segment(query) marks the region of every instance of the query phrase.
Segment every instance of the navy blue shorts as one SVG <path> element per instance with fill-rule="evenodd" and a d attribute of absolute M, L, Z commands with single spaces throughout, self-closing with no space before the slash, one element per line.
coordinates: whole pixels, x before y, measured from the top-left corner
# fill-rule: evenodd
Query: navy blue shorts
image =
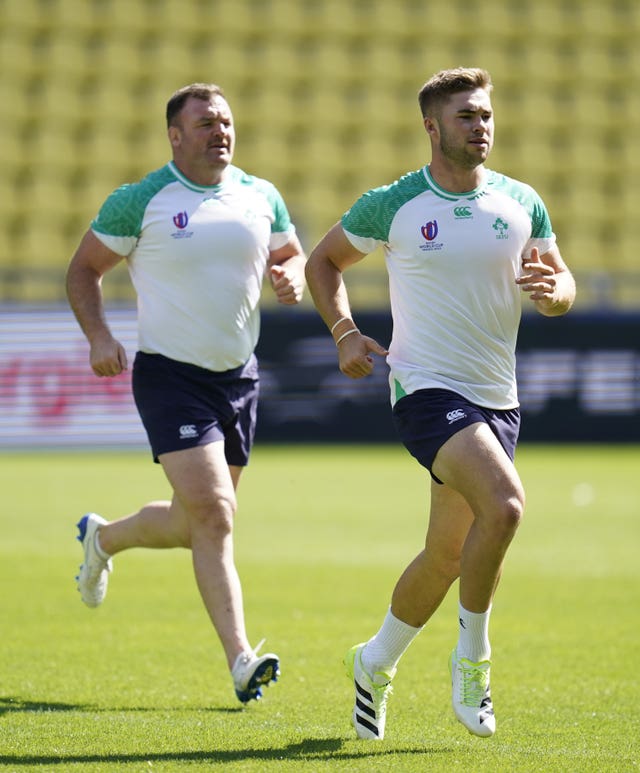
<path fill-rule="evenodd" d="M 255 434 L 259 385 L 257 360 L 253 355 L 245 365 L 225 372 L 214 372 L 192 364 L 175 361 L 162 355 L 137 352 L 133 365 L 132 384 L 134 399 L 149 440 L 155 462 L 161 454 L 207 444 L 224 439 L 227 464 L 244 467 L 248 461 Z"/>
<path fill-rule="evenodd" d="M 393 413 L 394 422 L 401 440 L 409 451 L 430 473 L 432 478 L 438 483 L 443 483 L 432 473 L 432 465 L 438 451 L 448 439 L 462 429 L 474 423 L 481 422 L 488 424 L 509 457 L 513 462 L 520 428 L 520 412 L 518 408 L 507 410 L 493 410 L 475 405 L 455 392 L 443 389 L 434 388 L 419 390 L 403 397 L 394 404 Z"/>

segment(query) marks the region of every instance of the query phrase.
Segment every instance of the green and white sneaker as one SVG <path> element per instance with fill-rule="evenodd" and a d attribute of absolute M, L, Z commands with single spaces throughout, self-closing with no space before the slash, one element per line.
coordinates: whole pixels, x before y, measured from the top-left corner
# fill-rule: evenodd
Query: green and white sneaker
<path fill-rule="evenodd" d="M 93 608 L 99 606 L 106 596 L 108 581 L 108 575 L 112 570 L 112 561 L 110 557 L 103 558 L 98 552 L 96 545 L 96 536 L 99 527 L 108 522 L 95 513 L 88 513 L 81 518 L 77 525 L 79 532 L 77 539 L 81 542 L 84 552 L 84 560 L 76 577 L 77 587 L 81 595 L 82 601 L 88 606 Z"/>
<path fill-rule="evenodd" d="M 392 673 L 376 672 L 371 679 L 363 667 L 361 654 L 366 643 L 361 643 L 351 648 L 345 656 L 344 661 L 348 677 L 353 680 L 355 691 L 355 703 L 352 716 L 352 722 L 359 738 L 370 740 L 382 740 L 384 736 L 386 719 L 386 707 L 387 701 L 392 691 L 391 681 L 395 674 L 395 668 Z"/>
<path fill-rule="evenodd" d="M 496 722 L 490 692 L 490 661 L 473 662 L 465 658 L 458 659 L 455 647 L 449 661 L 449 665 L 452 681 L 452 704 L 456 718 L 473 734 L 484 737 L 492 736 L 496 729 Z"/>

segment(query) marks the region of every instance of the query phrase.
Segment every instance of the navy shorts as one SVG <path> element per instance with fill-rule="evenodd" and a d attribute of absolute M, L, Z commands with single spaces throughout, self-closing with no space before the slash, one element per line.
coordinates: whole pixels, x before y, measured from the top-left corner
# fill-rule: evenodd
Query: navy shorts
<path fill-rule="evenodd" d="M 162 355 L 137 352 L 133 365 L 132 378 L 133 395 L 156 462 L 161 454 L 185 449 L 223 440 L 227 464 L 244 467 L 248 461 L 255 433 L 259 387 L 257 359 L 253 355 L 246 364 L 228 371 L 214 372 L 192 364 L 175 361 Z"/>
<path fill-rule="evenodd" d="M 477 406 L 455 392 L 443 389 L 435 388 L 419 390 L 403 397 L 397 401 L 393 409 L 394 423 L 402 441 L 411 454 L 430 472 L 432 478 L 438 483 L 443 483 L 432 473 L 432 465 L 438 451 L 449 438 L 465 427 L 478 422 L 484 422 L 489 426 L 509 457 L 513 462 L 520 428 L 520 412 L 518 408 L 507 410 L 495 410 Z"/>

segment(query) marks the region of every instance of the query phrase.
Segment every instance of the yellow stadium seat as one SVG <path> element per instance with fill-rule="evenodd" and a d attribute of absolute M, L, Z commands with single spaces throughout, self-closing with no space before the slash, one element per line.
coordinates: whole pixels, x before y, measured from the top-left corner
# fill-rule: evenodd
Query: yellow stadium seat
<path fill-rule="evenodd" d="M 57 34 L 85 37 L 97 33 L 106 33 L 110 31 L 109 23 L 106 12 L 109 6 L 113 5 L 121 0 L 111 0 L 107 3 L 94 0 L 82 0 L 78 2 L 73 2 L 69 0 L 50 0 L 45 4 L 51 7 L 51 14 L 54 20 Z M 129 4 L 134 5 L 134 1 Z"/>
<path fill-rule="evenodd" d="M 377 20 L 371 3 L 351 2 L 344 2 L 344 0 L 325 0 L 321 3 L 322 14 L 319 20 L 321 39 L 325 41 L 329 40 L 335 42 L 345 41 L 349 45 L 357 44 L 364 39 L 371 41 L 375 36 L 377 29 Z"/>
<path fill-rule="evenodd" d="M 47 54 L 48 71 L 47 82 L 51 79 L 55 79 L 60 82 L 76 82 L 86 77 L 95 67 L 95 54 L 92 50 L 86 37 L 81 34 L 64 29 L 52 38 Z"/>
<path fill-rule="evenodd" d="M 23 31 L 31 32 L 46 29 L 52 24 L 51 13 L 51 3 L 41 2 L 37 0 L 9 0 L 2 3 L 1 16 L 3 25 L 6 29 L 18 34 Z"/>

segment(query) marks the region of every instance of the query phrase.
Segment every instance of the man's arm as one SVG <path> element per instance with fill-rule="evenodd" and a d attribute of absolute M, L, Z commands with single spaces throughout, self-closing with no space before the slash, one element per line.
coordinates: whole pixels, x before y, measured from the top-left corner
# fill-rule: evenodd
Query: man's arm
<path fill-rule="evenodd" d="M 270 252 L 268 264 L 268 275 L 273 289 L 279 302 L 286 305 L 291 305 L 299 303 L 303 296 L 305 281 L 304 275 L 306 260 L 306 256 L 295 232 L 284 246 Z"/>
<path fill-rule="evenodd" d="M 342 274 L 344 270 L 364 258 L 365 254 L 355 249 L 346 236 L 340 223 L 336 223 L 312 251 L 306 266 L 307 283 L 315 305 L 325 323 L 330 330 L 338 349 L 340 371 L 352 378 L 359 378 L 372 372 L 374 362 L 371 353 L 385 356 L 388 352 L 373 339 L 361 334 L 353 320 L 346 288 L 344 284 Z"/>
<path fill-rule="evenodd" d="M 573 304 L 576 294 L 576 287 L 574 278 L 562 258 L 558 249 L 555 245 L 541 257 L 536 247 L 532 249 L 531 257 L 523 261 L 523 274 L 515 280 L 520 285 L 523 291 L 529 293 L 529 297 L 535 304 L 537 311 L 546 316 L 559 316 L 567 313 Z"/>
<path fill-rule="evenodd" d="M 124 258 L 109 249 L 89 230 L 85 234 L 68 267 L 66 278 L 66 287 L 68 300 L 75 316 L 90 345 L 90 365 L 97 376 L 115 376 L 127 369 L 126 355 L 123 347 L 113 336 L 106 320 L 101 285 L 103 276 Z"/>

